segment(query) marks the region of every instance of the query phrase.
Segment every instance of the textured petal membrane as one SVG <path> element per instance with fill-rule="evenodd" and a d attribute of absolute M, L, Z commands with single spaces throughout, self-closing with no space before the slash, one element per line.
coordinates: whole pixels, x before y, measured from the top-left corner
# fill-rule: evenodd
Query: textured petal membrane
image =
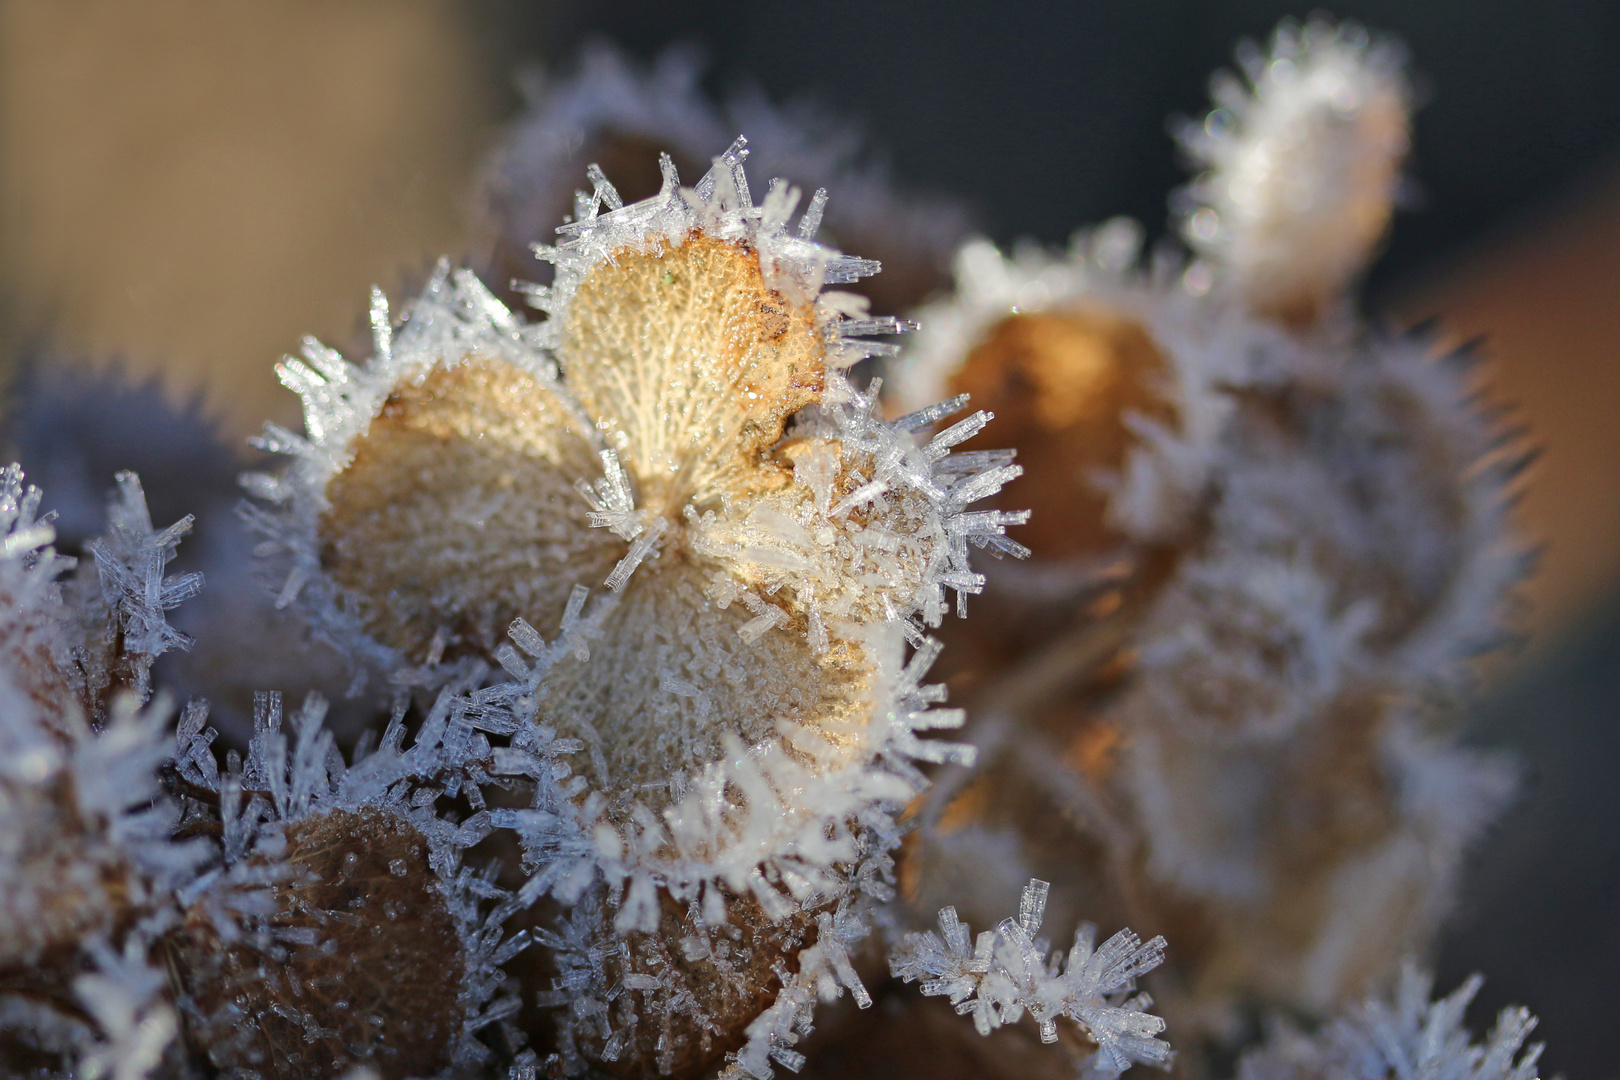
<path fill-rule="evenodd" d="M 521 616 L 540 626 L 556 625 L 574 583 L 598 583 L 624 552 L 621 540 L 585 521 L 589 507 L 574 488 L 574 480 L 594 475 L 601 469 L 590 443 L 554 390 L 503 360 L 472 358 L 433 370 L 417 384 L 403 384 L 389 399 L 355 446 L 352 463 L 330 481 L 320 529 L 323 565 L 349 593 L 370 633 L 409 656 L 419 656 L 442 625 L 487 651 L 502 639 L 512 619 Z"/>
<path fill-rule="evenodd" d="M 655 806 L 665 803 L 671 776 L 722 757 L 722 734 L 733 732 L 750 746 L 780 732 L 779 725 L 806 726 L 837 742 L 858 742 L 857 721 L 870 712 L 873 671 L 860 645 L 836 640 L 827 654 L 813 655 L 802 630 L 790 625 L 767 632 L 750 644 L 738 633 L 754 616 L 737 603 L 722 611 L 701 593 L 709 575 L 678 550 L 669 550 L 633 575 L 618 606 L 608 615 L 587 662 L 564 661 L 549 680 L 550 696 L 541 704 L 541 719 L 563 734 L 600 742 L 608 774 L 597 781 Z"/>
<path fill-rule="evenodd" d="M 780 438 L 786 418 L 818 397 L 822 387 L 824 345 L 808 306 L 791 306 L 765 285 L 757 255 L 740 246 L 693 234 L 678 248 L 655 245 L 644 254 L 626 248 L 594 269 L 572 299 L 559 356 L 569 386 L 605 434 L 637 484 L 642 503 L 656 512 L 674 513 L 689 498 L 702 505 L 759 481 L 752 474 L 764 452 Z"/>

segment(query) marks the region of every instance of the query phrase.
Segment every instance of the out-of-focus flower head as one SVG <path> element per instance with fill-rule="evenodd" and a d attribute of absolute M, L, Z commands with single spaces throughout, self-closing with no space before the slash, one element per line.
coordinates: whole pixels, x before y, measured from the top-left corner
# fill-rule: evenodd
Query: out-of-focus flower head
<path fill-rule="evenodd" d="M 1276 29 L 1268 51 L 1246 41 L 1237 51 L 1244 78 L 1222 71 L 1211 82 L 1215 108 L 1199 121 L 1182 121 L 1177 137 L 1190 160 L 1204 170 L 1176 199 L 1183 237 L 1208 261 L 1189 270 L 1197 287 L 1227 289 L 1256 315 L 1306 325 L 1341 300 L 1387 230 L 1409 141 L 1412 92 L 1405 75 L 1406 50 L 1391 39 L 1372 36 L 1356 23 L 1333 23 L 1318 15 L 1302 26 L 1287 20 Z"/>
<path fill-rule="evenodd" d="M 897 409 L 930 392 L 969 391 L 996 416 L 988 436 L 1016 447 L 1025 472 L 1002 496 L 1033 508 L 1027 563 L 991 572 L 978 618 L 953 643 L 983 765 L 948 782 L 904 875 L 927 904 L 988 891 L 962 864 L 997 866 L 1000 889 L 1027 875 L 1057 876 L 1060 894 L 1087 914 L 1166 934 L 1178 946 L 1158 986 L 1173 1024 L 1230 1032 L 1236 1004 L 1263 1002 L 1326 1010 L 1393 971 L 1401 956 L 1426 942 L 1448 902 L 1463 851 L 1509 796 L 1511 769 L 1453 743 L 1455 717 L 1483 656 L 1507 640 L 1527 557 L 1508 520 L 1511 485 L 1527 457 L 1476 400 L 1468 356 L 1439 354 L 1428 333 L 1397 334 L 1360 325 L 1345 289 L 1386 226 L 1410 100 L 1396 47 L 1320 21 L 1280 30 L 1270 55 L 1253 60 L 1254 98 L 1221 89 L 1199 215 L 1224 215 L 1190 267 L 1168 253 L 1140 266 L 1135 227 L 1119 222 L 1079 235 L 1064 255 L 970 244 L 957 257 L 957 296 L 919 311 L 922 330 L 891 369 Z"/>

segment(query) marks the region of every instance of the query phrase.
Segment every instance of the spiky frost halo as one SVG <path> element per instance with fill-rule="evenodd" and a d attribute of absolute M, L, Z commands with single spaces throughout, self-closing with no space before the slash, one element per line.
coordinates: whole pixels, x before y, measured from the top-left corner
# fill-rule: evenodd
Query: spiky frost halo
<path fill-rule="evenodd" d="M 163 570 L 188 522 L 154 531 L 139 484 L 132 474 L 120 475 L 108 533 L 89 544 L 96 560 L 64 589 L 58 579 L 74 562 L 55 555 L 50 515 L 36 517 L 41 493 L 23 486 L 21 470 L 13 465 L 0 474 L 0 590 L 6 614 L 0 634 L 0 1056 L 22 1047 L 91 1074 L 104 1074 L 115 1062 L 128 1069 L 151 1069 L 163 1057 L 177 1027 L 162 975 L 149 960 L 154 943 L 174 919 L 173 893 L 193 881 L 206 857 L 198 844 L 172 838 L 180 809 L 158 784 L 158 766 L 170 756 L 168 708 L 162 703 L 141 708 L 151 660 L 185 639 L 166 624 L 164 613 L 201 585 L 194 577 L 166 577 Z"/>
<path fill-rule="evenodd" d="M 1408 148 L 1412 92 L 1405 77 L 1406 51 L 1395 40 L 1371 37 L 1361 26 L 1316 17 L 1303 26 L 1288 20 L 1279 25 L 1266 52 L 1250 41 L 1239 47 L 1237 57 L 1248 85 L 1230 72 L 1217 73 L 1210 87 L 1216 108 L 1199 121 L 1180 123 L 1175 134 L 1188 158 L 1204 171 L 1173 200 L 1186 241 L 1210 262 L 1189 270 L 1198 287 L 1230 291 L 1256 314 L 1307 325 L 1344 293 L 1385 233 L 1401 181 L 1399 169 Z"/>
<path fill-rule="evenodd" d="M 697 172 L 729 144 L 737 130 L 751 132 L 756 172 L 837 192 L 825 226 L 835 240 L 882 260 L 888 270 L 864 287 L 888 311 L 912 306 L 947 283 L 950 254 L 968 231 L 963 208 L 942 198 L 905 195 L 894 190 L 884 168 L 863 161 L 861 139 L 846 125 L 809 107 L 778 108 L 757 93 L 735 94 L 717 107 L 699 88 L 702 65 L 694 54 L 674 48 L 647 68 L 608 45 L 587 47 L 573 76 L 561 79 L 533 71 L 522 84 L 527 106 L 487 165 L 482 191 L 496 244 L 489 276 L 502 295 L 509 277 L 530 278 L 529 247 L 550 240 L 556 220 L 570 209 L 580 170 L 589 162 L 600 162 L 631 201 L 652 195 L 661 181 L 654 165 L 658 151 L 668 152 L 682 171 Z"/>

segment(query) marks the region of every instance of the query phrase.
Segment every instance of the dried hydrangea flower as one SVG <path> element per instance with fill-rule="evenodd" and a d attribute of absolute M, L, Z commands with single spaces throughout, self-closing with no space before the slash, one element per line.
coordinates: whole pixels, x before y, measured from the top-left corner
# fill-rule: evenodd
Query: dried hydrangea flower
<path fill-rule="evenodd" d="M 1346 297 L 1333 326 L 1309 327 L 1167 261 L 1138 270 L 1132 229 L 1116 224 L 1082 236 L 1064 258 L 1028 250 L 1009 260 L 982 244 L 961 253 L 957 298 L 924 310 L 915 349 L 895 366 L 902 400 L 946 388 L 987 389 L 1001 421 L 1022 419 L 988 434 L 1017 446 L 1027 474 L 1005 496 L 1028 489 L 1047 526 L 1026 532 L 1030 562 L 991 576 L 976 628 L 979 730 L 982 773 L 953 779 L 907 877 L 930 899 L 958 900 L 964 859 L 1001 869 L 1003 887 L 1029 874 L 1052 874 L 1083 911 L 1165 934 L 1179 944 L 1161 999 L 1181 1029 L 1229 1030 L 1231 1002 L 1262 1000 L 1310 1010 L 1331 1009 L 1426 941 L 1448 901 L 1463 851 L 1512 790 L 1511 769 L 1456 745 L 1451 728 L 1481 656 L 1503 643 L 1528 559 L 1508 520 L 1509 489 L 1525 455 L 1477 405 L 1465 355 L 1438 355 L 1425 334 L 1395 336 L 1358 327 Z M 1397 72 L 1344 34 L 1314 24 L 1303 40 L 1343 61 L 1405 102 Z M 1104 418 L 1078 439 L 1055 416 L 1069 387 L 1085 385 Z M 1319 92 L 1314 79 L 1268 83 L 1267 108 L 1288 111 Z M 1277 199 L 1264 204 L 1271 228 L 1325 210 Z M 1247 281 L 1234 248 L 1209 251 L 1216 280 Z M 1052 830 L 1058 810 L 1081 828 Z"/>
<path fill-rule="evenodd" d="M 588 162 L 599 163 L 629 203 L 657 194 L 662 182 L 656 156 L 667 152 L 681 172 L 700 174 L 740 129 L 750 133 L 755 174 L 791 177 L 808 188 L 823 187 L 837 194 L 823 223 L 832 243 L 848 246 L 882 262 L 885 272 L 856 286 L 883 311 L 912 306 L 948 284 L 948 258 L 967 231 L 967 217 L 961 206 L 938 196 L 923 197 L 894 190 L 885 168 L 863 153 L 862 140 L 846 123 L 803 105 L 782 110 L 756 92 L 735 94 L 717 106 L 699 87 L 703 67 L 693 54 L 677 49 L 666 51 L 648 68 L 606 44 L 586 49 L 572 78 L 552 78 L 533 71 L 522 85 L 528 103 L 488 165 L 483 193 L 495 246 L 486 275 L 501 296 L 509 278 L 532 278 L 531 246 L 550 242 L 555 224 L 572 210 L 577 181 Z"/>
<path fill-rule="evenodd" d="M 798 194 L 778 180 L 758 206 L 751 200 L 740 139 L 693 188 L 682 188 L 667 156 L 659 195 L 628 206 L 598 169 L 559 245 L 541 252 L 557 268 L 553 285 L 529 289 L 546 321 L 525 325 L 467 273 L 439 272 L 397 333 L 378 298 L 374 358 L 359 369 L 314 343 L 280 370 L 305 399 L 307 438 L 271 429 L 264 445 L 296 456 L 286 475 L 253 480 L 256 493 L 282 506 L 257 516 L 289 567 L 282 599 L 303 605 L 326 637 L 383 670 L 493 655 L 516 681 L 472 702 L 508 711 L 504 731 L 544 729 L 585 749 L 578 785 L 552 801 L 544 782 L 522 835 L 538 874 L 528 893 L 599 911 L 586 931 L 655 944 L 668 918 L 694 920 L 709 935 L 730 918 L 761 957 L 748 1008 L 710 1011 L 735 992 L 715 965 L 668 982 L 637 968 L 622 974 L 666 995 L 614 1019 L 621 1028 L 573 1033 L 586 1056 L 647 1069 L 689 1071 L 746 1040 L 735 1068 L 757 1072 L 768 1054 L 786 1055 L 814 997 L 855 982 L 841 943 L 860 923 L 838 906 L 856 883 L 882 891 L 868 864 L 895 843 L 892 817 L 924 782 L 906 759 L 944 760 L 956 752 L 916 733 L 960 722 L 919 679 L 937 651 L 922 634 L 983 583 L 967 562 L 970 544 L 1017 554 L 1003 532 L 1019 515 L 968 510 L 1018 473 L 1008 454 L 951 452 L 989 419 L 978 413 L 923 440 L 914 435 L 962 407 L 959 399 L 888 423 L 840 370 L 889 346 L 863 339 L 903 329 L 897 319 L 867 317 L 865 298 L 823 289 L 878 270 L 813 242 L 827 198 L 819 191 L 791 229 Z M 707 1036 L 672 1047 L 647 1016 L 679 1006 Z M 798 951 L 800 972 L 783 980 L 775 961 Z M 562 626 L 549 646 L 533 626 Z"/>
<path fill-rule="evenodd" d="M 1408 148 L 1412 93 L 1404 75 L 1405 51 L 1396 41 L 1373 37 L 1354 23 L 1335 24 L 1318 15 L 1302 27 L 1287 20 L 1276 29 L 1268 52 L 1248 41 L 1237 54 L 1248 86 L 1228 71 L 1216 75 L 1211 86 L 1216 108 L 1200 121 L 1180 124 L 1177 137 L 1189 158 L 1206 171 L 1179 195 L 1182 235 L 1217 267 L 1216 280 L 1257 315 L 1307 325 L 1342 296 L 1388 228 L 1392 204 L 1400 183 L 1399 168 Z M 1195 268 L 1195 281 L 1209 268 Z"/>

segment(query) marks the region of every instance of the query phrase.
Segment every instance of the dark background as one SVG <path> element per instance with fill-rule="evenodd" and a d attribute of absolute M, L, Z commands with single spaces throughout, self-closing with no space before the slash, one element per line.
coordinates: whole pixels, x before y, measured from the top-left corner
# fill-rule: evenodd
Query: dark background
<path fill-rule="evenodd" d="M 1079 225 L 1124 213 L 1163 233 L 1167 193 L 1186 179 L 1166 130 L 1167 117 L 1203 113 L 1209 72 L 1228 65 L 1239 37 L 1266 38 L 1279 19 L 1312 9 L 1274 2 L 934 3 L 831 0 L 800 4 L 724 2 L 679 5 L 648 2 L 496 7 L 494 53 L 504 63 L 535 55 L 565 69 L 581 43 L 602 37 L 647 60 L 673 42 L 697 43 L 709 56 L 709 89 L 718 94 L 751 82 L 777 101 L 810 98 L 859 122 L 904 184 L 963 197 L 998 242 L 1030 237 L 1059 244 Z M 1620 1001 L 1620 683 L 1620 598 L 1593 603 L 1586 618 L 1512 675 L 1505 690 L 1480 706 L 1473 739 L 1514 749 L 1526 768 L 1522 800 L 1479 849 L 1438 958 L 1438 989 L 1448 990 L 1475 969 L 1488 977 L 1469 1019 L 1480 1030 L 1508 1003 L 1525 1003 L 1542 1019 L 1535 1037 L 1549 1042 L 1541 1073 L 1591 1079 L 1620 1075 L 1614 1030 Z M 1411 52 L 1421 100 L 1408 172 L 1418 181 L 1420 204 L 1397 218 L 1395 235 L 1367 283 L 1370 308 L 1465 257 L 1485 239 L 1553 213 L 1605 182 L 1620 144 L 1620 4 L 1583 0 L 1394 0 L 1336 5 L 1330 13 L 1403 38 Z"/>

